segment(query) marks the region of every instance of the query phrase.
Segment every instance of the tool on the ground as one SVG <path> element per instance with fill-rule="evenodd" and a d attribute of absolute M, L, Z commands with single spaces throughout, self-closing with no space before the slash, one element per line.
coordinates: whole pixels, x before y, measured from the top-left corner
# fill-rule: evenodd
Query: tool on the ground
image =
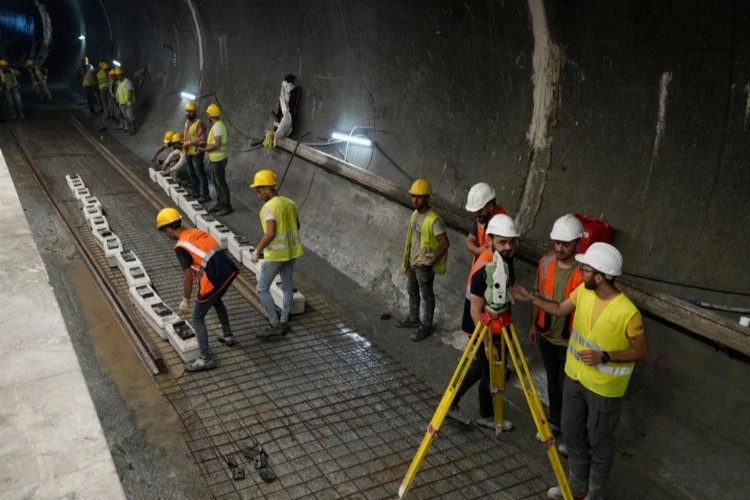
<path fill-rule="evenodd" d="M 266 453 L 261 444 L 254 444 L 245 447 L 242 449 L 242 453 L 247 459 L 252 460 L 256 469 L 263 480 L 268 483 L 272 482 L 276 479 L 276 475 L 268 464 L 268 458 Z"/>
<path fill-rule="evenodd" d="M 558 485 L 565 500 L 573 499 L 555 444 L 555 439 L 552 434 L 522 349 L 509 316 L 485 312 L 471 336 L 437 408 L 430 422 L 420 445 L 399 488 L 399 498 L 405 497 L 426 455 L 432 440 L 437 434 L 455 398 L 456 393 L 479 349 L 483 347 L 484 339 L 494 331 L 499 332 L 510 356 L 521 385 L 522 390 L 530 410 L 536 428 L 542 438 L 542 443 L 545 447 Z M 501 376 L 504 382 L 504 368 L 492 370 L 492 357 L 490 357 L 491 374 L 489 379 L 499 382 Z M 496 430 L 498 419 L 497 398 L 493 396 L 493 404 L 495 411 Z M 501 395 L 501 390 L 494 393 Z M 502 426 L 502 417 L 499 421 Z M 499 371 L 501 375 L 494 374 Z"/>
<path fill-rule="evenodd" d="M 225 457 L 226 462 L 232 472 L 232 479 L 236 481 L 243 480 L 245 477 L 245 473 L 244 469 L 239 466 L 233 456 L 229 457 Z"/>

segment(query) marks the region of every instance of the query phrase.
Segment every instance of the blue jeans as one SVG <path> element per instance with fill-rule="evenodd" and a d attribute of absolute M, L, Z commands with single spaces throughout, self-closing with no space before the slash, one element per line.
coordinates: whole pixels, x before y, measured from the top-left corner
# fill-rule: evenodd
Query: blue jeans
<path fill-rule="evenodd" d="M 274 301 L 270 291 L 270 287 L 276 275 L 280 274 L 282 283 L 283 297 L 283 304 L 280 322 L 287 322 L 289 319 L 293 296 L 293 274 L 295 259 L 282 262 L 272 262 L 264 261 L 261 270 L 257 285 L 257 292 L 266 311 L 270 323 L 273 327 L 279 323 L 279 318 L 277 314 Z"/>
<path fill-rule="evenodd" d="M 192 324 L 197 337 L 200 357 L 206 359 L 210 357 L 207 328 L 205 322 L 205 317 L 212 305 L 216 311 L 223 332 L 225 336 L 230 335 L 231 333 L 228 314 L 225 306 L 222 301 L 223 296 L 229 287 L 225 287 L 222 291 L 217 294 L 211 299 L 202 303 L 195 301 L 192 312 Z"/>
<path fill-rule="evenodd" d="M 188 173 L 190 178 L 190 183 L 193 191 L 194 191 L 204 198 L 209 198 L 208 178 L 204 168 L 204 153 L 199 153 L 195 155 L 186 155 Z"/>

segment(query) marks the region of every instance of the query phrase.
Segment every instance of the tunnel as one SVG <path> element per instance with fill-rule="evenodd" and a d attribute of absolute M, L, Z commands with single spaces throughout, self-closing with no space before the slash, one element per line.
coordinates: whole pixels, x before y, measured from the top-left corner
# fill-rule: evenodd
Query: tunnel
<path fill-rule="evenodd" d="M 515 282 L 533 288 L 539 259 L 551 249 L 550 230 L 560 216 L 573 213 L 609 230 L 625 264 L 617 286 L 641 310 L 649 355 L 635 365 L 616 432 L 615 460 L 606 491 L 606 498 L 743 498 L 750 441 L 741 430 L 750 417 L 750 402 L 744 383 L 750 375 L 750 298 L 745 261 L 750 213 L 746 208 L 750 178 L 747 123 L 750 112 L 750 4 L 733 0 L 580 2 L 466 0 L 289 2 L 166 0 L 160 2 L 99 0 L 6 0 L 0 8 L 0 56 L 16 69 L 27 118 L 0 123 L 0 146 L 61 309 L 121 487 L 128 498 L 393 498 L 467 341 L 460 329 L 472 260 L 465 243 L 474 218 L 466 208 L 470 188 L 481 181 L 489 184 L 521 233 L 515 251 Z M 182 131 L 188 101 L 204 119 L 209 105 L 219 105 L 229 135 L 226 177 L 235 210 L 221 221 L 254 244 L 263 234 L 258 215 L 263 203 L 250 186 L 258 169 L 276 172 L 278 192 L 296 202 L 305 254 L 295 272 L 295 283 L 308 299 L 305 327 L 291 326 L 315 338 L 290 350 L 237 336 L 248 366 L 264 366 L 276 357 L 290 356 L 290 368 L 307 347 L 325 363 L 328 377 L 353 385 L 345 394 L 328 395 L 315 417 L 331 424 L 307 429 L 310 441 L 271 426 L 279 419 L 304 420 L 302 408 L 274 401 L 274 393 L 294 399 L 282 380 L 272 378 L 266 391 L 252 387 L 253 369 L 236 369 L 237 380 L 212 379 L 213 389 L 246 398 L 252 412 L 220 423 L 223 440 L 215 448 L 246 439 L 234 438 L 235 424 L 266 444 L 270 462 L 310 459 L 290 469 L 277 468 L 277 483 L 233 480 L 220 456 L 208 461 L 191 426 L 220 416 L 203 416 L 189 397 L 211 398 L 200 379 L 165 378 L 179 360 L 172 355 L 151 371 L 141 365 L 144 349 L 124 342 L 135 366 L 123 367 L 108 335 L 91 335 L 93 313 L 71 273 L 82 265 L 81 246 L 49 240 L 48 198 L 76 230 L 64 175 L 84 171 L 120 203 L 118 215 L 144 249 L 163 248 L 157 257 L 175 278 L 177 262 L 150 219 L 169 198 L 140 194 L 159 187 L 149 181 L 148 168 L 166 130 Z M 441 431 L 415 480 L 413 495 L 420 498 L 542 498 L 555 481 L 514 370 L 505 396 L 518 431 L 503 435 L 489 452 L 480 434 Z M 410 309 L 406 278 L 400 274 L 412 201 L 408 190 L 421 177 L 431 183 L 430 205 L 443 219 L 449 244 L 446 274 L 435 277 L 435 334 L 417 344 L 394 325 Z M 82 58 L 120 68 L 134 86 L 134 134 L 126 134 L 86 108 L 80 68 Z M 545 405 L 547 379 L 538 347 L 526 341 L 532 312 L 527 303 L 513 304 L 513 323 Z M 274 133 L 280 86 L 292 74 L 299 92 L 290 135 L 264 145 Z M 371 404 L 381 412 L 358 416 L 356 378 L 391 373 L 373 381 L 392 391 Z M 369 420 L 386 427 L 395 420 L 406 448 L 382 451 L 376 434 L 354 436 Z M 54 104 L 39 103 L 24 65 L 27 58 L 46 70 Z M 331 430 L 356 437 L 347 455 L 336 456 L 323 440 Z M 250 333 L 265 323 L 262 311 L 239 321 Z M 121 173 L 139 188 L 125 197 Z M 226 303 L 239 304 L 245 292 L 232 290 Z M 345 341 L 348 347 L 333 361 L 326 357 Z M 208 463 L 222 462 L 222 482 Z M 342 464 L 348 459 L 359 465 L 356 475 Z M 112 324 L 131 323 L 125 310 Z M 463 406 L 476 413 L 473 392 Z"/>

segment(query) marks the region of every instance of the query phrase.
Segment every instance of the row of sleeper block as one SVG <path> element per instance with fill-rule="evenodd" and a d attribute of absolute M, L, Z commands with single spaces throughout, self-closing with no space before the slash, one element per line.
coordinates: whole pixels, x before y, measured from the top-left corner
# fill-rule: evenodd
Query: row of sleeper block
<path fill-rule="evenodd" d="M 168 307 L 151 286 L 151 281 L 141 262 L 133 251 L 123 249 L 121 241 L 110 228 L 106 217 L 102 211 L 101 203 L 86 187 L 78 174 L 70 174 L 65 176 L 69 187 L 80 206 L 97 244 L 104 253 L 108 265 L 112 268 L 118 268 L 127 281 L 131 297 L 140 312 L 163 340 L 168 340 L 183 361 L 188 363 L 198 358 L 199 353 L 197 339 L 191 325 L 177 315 Z"/>
<path fill-rule="evenodd" d="M 254 272 L 258 278 L 263 261 L 262 259 L 257 263 L 251 263 L 251 256 L 254 248 L 244 236 L 235 234 L 228 228 L 209 214 L 190 194 L 168 175 L 163 174 L 160 170 L 149 168 L 149 176 L 152 181 L 159 185 L 196 227 L 207 232 L 242 265 Z M 281 309 L 283 304 L 283 292 L 280 278 L 277 274 L 271 285 L 270 291 L 277 308 Z M 291 315 L 302 314 L 305 310 L 305 296 L 295 288 L 293 296 Z"/>

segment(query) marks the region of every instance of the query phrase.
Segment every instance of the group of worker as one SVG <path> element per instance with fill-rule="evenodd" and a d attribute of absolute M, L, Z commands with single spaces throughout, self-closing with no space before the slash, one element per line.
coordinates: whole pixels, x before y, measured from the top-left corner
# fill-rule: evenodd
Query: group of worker
<path fill-rule="evenodd" d="M 558 442 L 560 454 L 568 457 L 568 480 L 574 499 L 602 499 L 615 452 L 614 435 L 621 413 L 622 401 L 636 361 L 646 359 L 648 352 L 641 314 L 629 298 L 616 287 L 614 279 L 622 274 L 623 260 L 619 251 L 609 243 L 595 241 L 582 254 L 575 251 L 585 232 L 581 221 L 570 213 L 556 219 L 550 234 L 553 250 L 539 260 L 535 284 L 530 292 L 514 281 L 513 252 L 520 235 L 513 220 L 497 202 L 494 189 L 486 183 L 479 183 L 470 188 L 466 208 L 476 219 L 465 245 L 472 256 L 472 264 L 466 283 L 462 329 L 468 336 L 473 333 L 483 314 L 509 321 L 512 301 L 530 302 L 533 314 L 527 337 L 531 343 L 539 345 L 546 373 L 549 399 L 549 424 Z M 446 253 L 449 245 L 443 220 L 429 205 L 430 183 L 418 178 L 409 189 L 414 210 L 407 228 L 403 273 L 408 276 L 409 314 L 398 326 L 416 329 L 411 339 L 419 342 L 431 333 L 434 308 L 433 277 L 446 271 Z M 495 422 L 490 385 L 488 352 L 500 353 L 501 335 L 494 335 L 478 353 L 457 393 L 447 417 L 468 426 L 472 421 L 459 411 L 460 398 L 474 383 L 479 382 L 479 415 L 475 420 L 477 425 L 505 431 L 514 428 L 510 421 Z M 560 487 L 548 489 L 548 498 L 563 498 Z M 425 306 L 420 317 L 420 297 Z"/>
<path fill-rule="evenodd" d="M 10 66 L 7 59 L 0 58 L 0 117 L 4 117 L 9 114 L 11 119 L 24 119 L 25 115 L 20 90 L 20 83 L 21 71 Z M 31 59 L 25 59 L 24 66 L 28 72 L 32 87 L 39 97 L 42 102 L 54 102 L 47 83 L 48 73 L 46 68 L 38 65 Z"/>
<path fill-rule="evenodd" d="M 81 84 L 86 98 L 89 111 L 92 115 L 101 113 L 102 117 L 98 130 L 106 130 L 106 120 L 113 121 L 117 130 L 126 130 L 129 135 L 135 135 L 135 90 L 132 81 L 124 75 L 122 68 L 118 66 L 110 69 L 110 64 L 106 61 L 100 61 L 96 70 L 89 62 L 88 57 L 83 56 L 81 60 L 80 72 Z"/>

